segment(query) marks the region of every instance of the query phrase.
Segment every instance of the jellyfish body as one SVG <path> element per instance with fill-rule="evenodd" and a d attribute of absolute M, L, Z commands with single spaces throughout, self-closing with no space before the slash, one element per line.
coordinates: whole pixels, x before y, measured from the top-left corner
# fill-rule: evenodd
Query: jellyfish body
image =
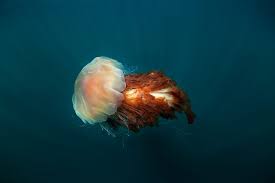
<path fill-rule="evenodd" d="M 135 132 L 139 131 L 139 129 L 148 126 L 156 126 L 159 117 L 170 119 L 176 118 L 175 112 L 184 112 L 189 123 L 193 123 L 195 116 L 191 109 L 191 105 L 188 97 L 186 93 L 175 84 L 177 83 L 162 73 L 157 71 L 150 72 L 143 74 L 132 74 L 124 75 L 122 64 L 113 59 L 105 57 L 97 57 L 83 68 L 77 77 L 74 88 L 74 92 L 72 100 L 74 109 L 78 117 L 85 123 L 93 124 L 98 123 L 105 129 L 108 131 L 109 127 L 112 129 L 116 129 L 119 127 L 125 127 L 129 130 Z"/>
<path fill-rule="evenodd" d="M 97 57 L 94 59 L 82 69 L 77 78 L 75 82 L 74 92 L 72 100 L 74 109 L 79 118 L 85 123 L 89 123 L 91 124 L 103 122 L 107 120 L 108 116 L 113 115 L 117 110 L 123 99 L 123 94 L 121 93 L 125 88 L 126 85 L 125 82 L 122 64 L 112 59 L 105 57 Z"/>

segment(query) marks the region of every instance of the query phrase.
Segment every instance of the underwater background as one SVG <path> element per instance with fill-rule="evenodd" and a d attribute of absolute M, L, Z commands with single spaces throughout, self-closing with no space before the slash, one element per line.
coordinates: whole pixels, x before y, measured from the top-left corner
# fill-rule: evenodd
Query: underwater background
<path fill-rule="evenodd" d="M 275 112 L 274 108 L 275 100 L 274 70 L 275 66 L 275 2 L 271 0 L 233 0 L 229 1 L 209 0 L 66 0 L 0 0 L 0 74 L 1 78 L 0 91 L 0 183 L 25 182 L 29 183 L 80 182 L 214 182 L 252 182 L 267 183 L 275 181 Z M 184 114 L 179 114 L 177 120 L 168 121 L 161 119 L 159 127 L 145 128 L 140 133 L 116 138 L 110 136 L 98 126 L 85 126 L 74 113 L 71 100 L 75 78 L 81 69 L 96 56 L 107 56 L 122 62 L 127 69 L 142 72 L 153 70 L 163 71 L 189 94 L 193 109 L 197 116 L 194 125 L 188 125 Z"/>

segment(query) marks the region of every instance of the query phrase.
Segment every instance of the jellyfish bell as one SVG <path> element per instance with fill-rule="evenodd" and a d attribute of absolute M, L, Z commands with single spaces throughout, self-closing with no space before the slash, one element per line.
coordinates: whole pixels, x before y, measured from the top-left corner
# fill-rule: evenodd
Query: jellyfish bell
<path fill-rule="evenodd" d="M 122 64 L 115 60 L 110 58 L 104 57 L 96 57 L 88 64 L 83 68 L 77 77 L 75 82 L 73 98 L 72 99 L 74 109 L 78 117 L 85 123 L 93 124 L 105 122 L 109 116 L 115 114 L 123 99 L 124 98 L 122 92 L 126 87 Z"/>

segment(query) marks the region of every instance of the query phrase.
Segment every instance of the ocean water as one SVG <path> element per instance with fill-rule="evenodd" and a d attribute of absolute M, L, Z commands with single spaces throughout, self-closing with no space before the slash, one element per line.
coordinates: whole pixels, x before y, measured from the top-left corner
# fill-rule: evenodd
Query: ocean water
<path fill-rule="evenodd" d="M 117 182 L 204 182 L 251 182 L 268 183 L 275 181 L 275 113 L 274 109 L 275 101 L 274 69 L 275 65 L 275 3 L 271 0 L 233 0 L 229 1 L 207 0 L 87 0 L 74 1 L 70 0 L 0 0 L 0 74 L 1 78 L 0 93 L 0 183 L 20 182 L 34 183 Z M 119 138 L 114 138 L 110 136 L 98 126 L 84 126 L 74 113 L 71 100 L 74 81 L 81 68 L 95 57 L 103 55 L 116 59 L 131 69 L 136 68 L 136 73 L 159 69 L 175 80 L 189 94 L 194 111 L 197 115 L 194 125 L 188 125 L 185 116 L 181 114 L 173 121 L 162 120 L 159 127 L 147 128 L 136 134 Z"/>

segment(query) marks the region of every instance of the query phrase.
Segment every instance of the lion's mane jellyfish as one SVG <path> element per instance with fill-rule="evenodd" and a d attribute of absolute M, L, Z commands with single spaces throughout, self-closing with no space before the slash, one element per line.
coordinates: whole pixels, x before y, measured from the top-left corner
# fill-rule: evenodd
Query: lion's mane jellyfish
<path fill-rule="evenodd" d="M 191 109 L 191 106 L 187 95 L 183 90 L 178 87 L 174 81 L 160 72 L 154 71 L 142 74 L 125 74 L 123 70 L 123 65 L 117 61 L 113 59 L 105 57 L 96 57 L 81 70 L 75 82 L 73 98 L 72 99 L 74 109 L 78 117 L 85 123 L 93 124 L 97 123 L 101 124 L 105 128 L 118 129 L 118 127 L 124 127 L 134 132 L 138 132 L 140 128 L 156 125 L 159 117 L 167 119 L 172 119 L 176 118 L 176 112 L 184 112 L 187 117 L 188 123 L 193 123 L 195 116 Z"/>

